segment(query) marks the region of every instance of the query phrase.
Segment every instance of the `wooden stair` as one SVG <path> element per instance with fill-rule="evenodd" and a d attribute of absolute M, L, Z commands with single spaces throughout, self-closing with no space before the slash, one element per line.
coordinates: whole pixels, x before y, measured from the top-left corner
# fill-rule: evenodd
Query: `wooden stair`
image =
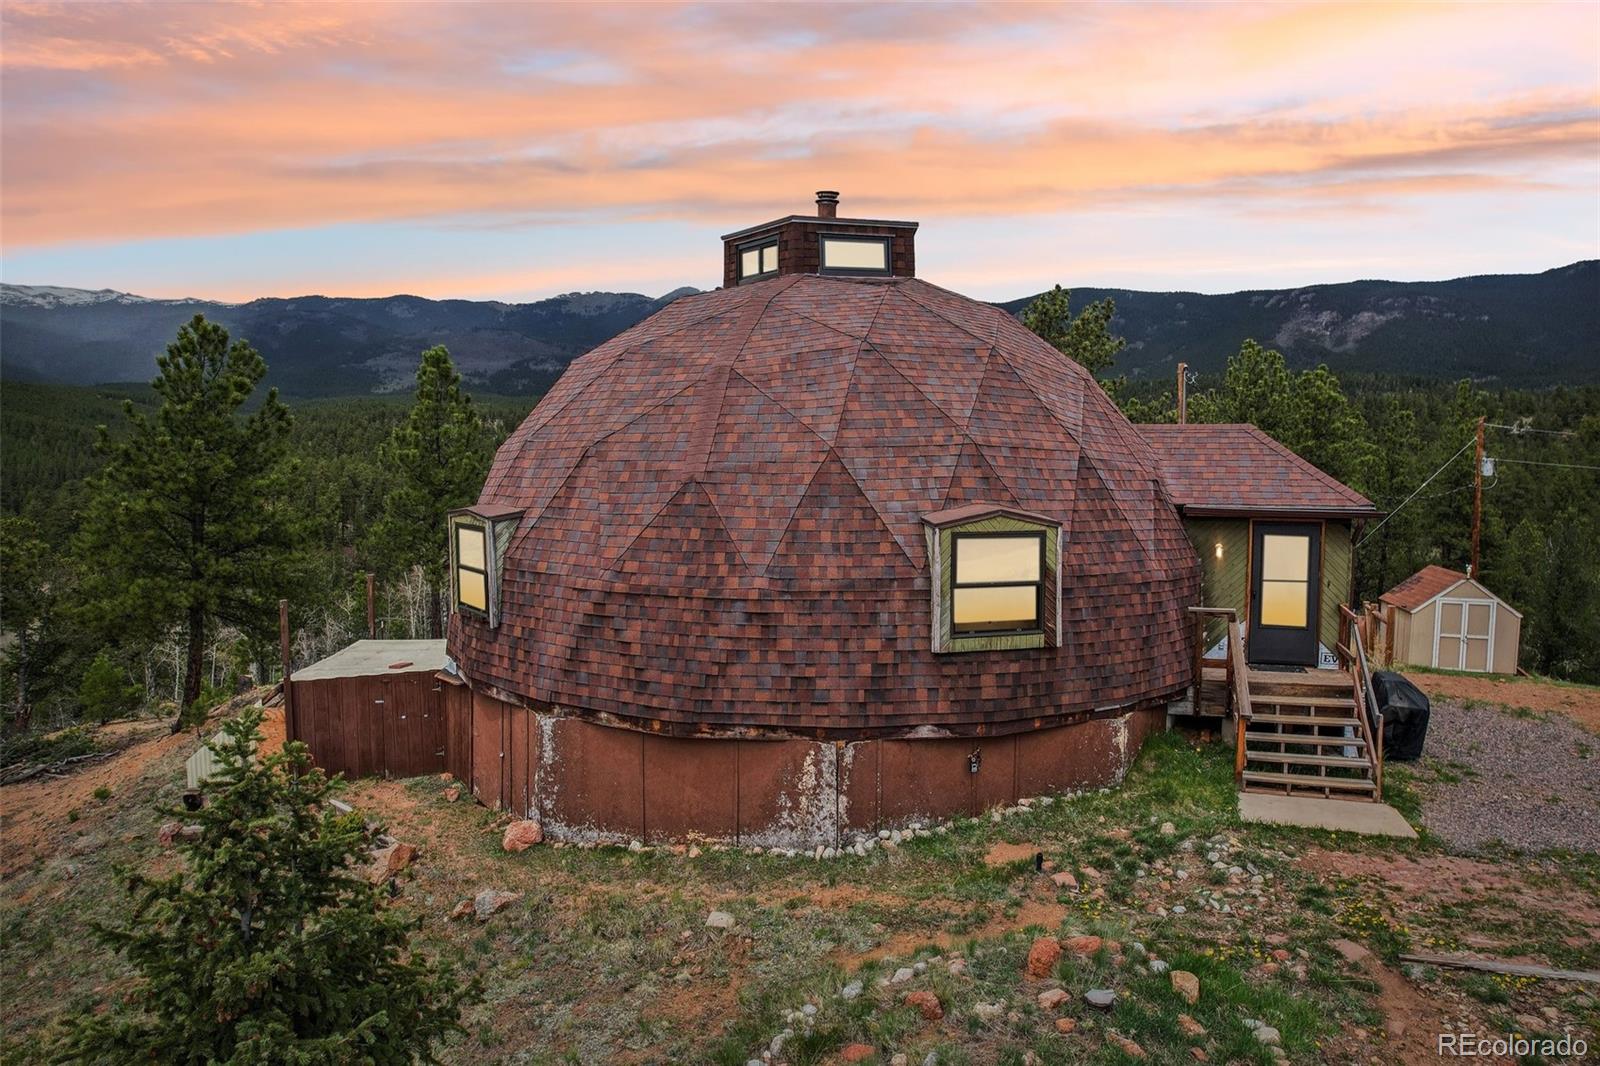
<path fill-rule="evenodd" d="M 1344 671 L 1318 670 L 1299 673 L 1250 669 L 1248 678 L 1249 718 L 1240 734 L 1244 748 L 1240 786 L 1246 791 L 1371 801 L 1378 797 L 1378 788 L 1372 754 L 1365 739 L 1352 692 L 1352 676 Z"/>

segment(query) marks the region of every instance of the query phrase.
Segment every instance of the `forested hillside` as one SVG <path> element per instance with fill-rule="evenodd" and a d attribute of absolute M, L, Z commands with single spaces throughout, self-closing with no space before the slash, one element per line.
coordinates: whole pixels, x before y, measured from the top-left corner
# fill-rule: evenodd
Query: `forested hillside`
<path fill-rule="evenodd" d="M 153 509 L 157 547 L 170 485 L 193 494 L 195 473 L 167 439 L 183 411 L 224 401 L 192 397 L 174 405 L 174 384 L 91 388 L 7 381 L 0 397 L 0 531 L 4 542 L 6 643 L 0 694 L 12 732 L 164 703 L 171 709 L 222 697 L 240 678 L 272 675 L 277 597 L 290 598 L 296 662 L 309 662 L 364 634 L 364 573 L 378 573 L 380 635 L 405 638 L 438 633 L 444 510 L 473 500 L 493 450 L 533 406 L 539 394 L 467 396 L 448 353 L 411 353 L 414 391 L 382 397 L 294 400 L 280 410 L 251 371 L 226 390 L 227 420 L 202 419 L 194 432 L 227 431 L 217 455 L 261 448 L 250 461 L 261 488 L 234 512 L 272 518 L 275 554 L 249 575 L 254 605 L 230 622 L 223 603 L 198 652 L 185 649 L 191 628 L 171 606 L 183 589 L 159 589 L 177 564 L 148 562 L 126 523 Z M 1367 494 L 1389 517 L 1365 531 L 1358 553 L 1358 594 L 1369 600 L 1428 562 L 1463 568 L 1469 559 L 1473 431 L 1482 417 L 1495 469 L 1485 480 L 1482 573 L 1487 583 L 1524 613 L 1523 666 L 1572 680 L 1600 680 L 1600 385 L 1532 389 L 1303 368 L 1272 348 L 1246 341 L 1191 383 L 1192 419 L 1253 422 L 1323 469 Z M 1103 302 L 1070 314 L 1068 293 L 1056 292 L 1027 323 L 1097 374 L 1134 421 L 1171 420 L 1175 407 L 1168 379 L 1127 379 L 1128 355 L 1113 325 L 1122 318 Z M 247 427 L 265 407 L 279 412 L 260 428 L 282 442 L 269 448 Z M 203 675 L 200 696 L 183 691 L 197 653 Z M 149 594 L 122 603 L 136 587 Z M 214 490 L 236 489 L 224 477 Z"/>
<path fill-rule="evenodd" d="M 576 293 L 528 304 L 424 299 L 419 297 L 262 299 L 235 305 L 193 300 L 154 300 L 114 292 L 8 285 L 0 287 L 0 377 L 80 385 L 149 380 L 156 356 L 182 322 L 199 312 L 250 339 L 269 363 L 269 381 L 291 398 L 380 393 L 408 388 L 416 353 L 432 344 L 446 344 L 469 386 L 485 391 L 516 395 L 546 389 L 572 359 L 693 289 L 681 289 L 657 299 L 626 293 Z M 1304 368 L 1324 362 L 1338 373 L 1400 373 L 1449 380 L 1463 377 L 1513 388 L 1599 382 L 1600 262 L 1587 261 L 1533 275 L 1496 275 L 1423 283 L 1369 281 L 1217 295 L 1081 288 L 1074 291 L 1082 304 L 1112 297 L 1117 307 L 1109 328 L 1129 341 L 1117 369 L 1132 380 L 1169 378 L 1180 360 L 1199 372 L 1216 373 L 1247 338 L 1282 351 L 1292 367 Z M 1029 296 L 1000 305 L 1016 313 L 1033 300 Z"/>

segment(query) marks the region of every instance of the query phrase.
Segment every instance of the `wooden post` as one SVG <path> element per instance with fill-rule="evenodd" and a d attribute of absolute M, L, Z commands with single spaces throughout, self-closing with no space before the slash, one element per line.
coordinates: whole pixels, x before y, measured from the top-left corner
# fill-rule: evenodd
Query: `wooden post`
<path fill-rule="evenodd" d="M 282 680 L 286 739 L 291 740 L 297 739 L 293 709 L 291 679 L 291 664 L 289 616 L 288 599 L 280 599 L 279 604 L 280 649 L 281 663 L 283 675 Z"/>
<path fill-rule="evenodd" d="M 1177 424 L 1186 424 L 1187 418 L 1187 403 L 1186 374 L 1187 364 L 1180 361 L 1177 365 Z"/>
<path fill-rule="evenodd" d="M 375 576 L 371 571 L 365 575 L 366 589 L 366 603 L 368 635 L 370 639 L 376 639 L 375 590 Z"/>
<path fill-rule="evenodd" d="M 1485 418 L 1481 416 L 1477 422 L 1474 468 L 1474 500 L 1471 537 L 1471 561 L 1469 576 L 1475 579 L 1479 578 L 1481 521 L 1482 509 L 1482 473 L 1484 461 L 1485 441 Z"/>

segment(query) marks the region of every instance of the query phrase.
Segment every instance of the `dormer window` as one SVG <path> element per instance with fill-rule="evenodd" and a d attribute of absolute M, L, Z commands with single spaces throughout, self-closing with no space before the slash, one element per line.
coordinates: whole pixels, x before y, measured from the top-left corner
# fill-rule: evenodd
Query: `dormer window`
<path fill-rule="evenodd" d="M 741 248 L 739 260 L 740 266 L 740 281 L 777 274 L 778 269 L 778 240 L 774 238 L 769 240 Z"/>
<path fill-rule="evenodd" d="M 1043 532 L 1000 532 L 978 533 L 956 531 L 953 536 L 951 629 L 960 634 L 1029 633 L 1041 630 L 1045 544 Z"/>
<path fill-rule="evenodd" d="M 862 237 L 821 234 L 820 239 L 820 271 L 825 274 L 888 274 L 890 267 L 890 239 L 886 237 Z"/>
<path fill-rule="evenodd" d="M 486 559 L 486 532 L 482 525 L 461 521 L 455 525 L 455 582 L 457 607 L 487 613 L 488 605 L 488 569 Z"/>
<path fill-rule="evenodd" d="M 1011 506 L 979 502 L 923 515 L 931 577 L 932 649 L 938 653 L 1036 649 L 1061 645 L 1061 527 L 1054 518 Z"/>
<path fill-rule="evenodd" d="M 500 578 L 505 553 L 523 513 L 520 509 L 496 505 L 479 505 L 450 512 L 447 520 L 451 608 L 453 613 L 484 622 L 492 627 L 498 625 L 500 610 Z"/>

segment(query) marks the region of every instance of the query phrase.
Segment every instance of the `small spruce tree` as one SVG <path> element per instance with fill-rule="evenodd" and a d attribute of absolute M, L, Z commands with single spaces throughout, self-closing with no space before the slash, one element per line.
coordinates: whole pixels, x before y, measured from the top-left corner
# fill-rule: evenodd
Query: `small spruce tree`
<path fill-rule="evenodd" d="M 130 682 L 124 670 L 117 665 L 106 651 L 101 651 L 90 664 L 79 688 L 79 698 L 85 717 L 95 721 L 104 722 L 123 716 L 137 708 L 141 695 L 139 687 Z"/>
<path fill-rule="evenodd" d="M 163 879 L 121 868 L 135 905 L 125 924 L 95 924 L 96 936 L 131 962 L 138 975 L 130 991 L 106 1012 L 76 1019 L 55 1051 L 58 1062 L 208 1064 L 435 1062 L 434 1043 L 460 1030 L 459 1013 L 478 993 L 477 982 L 463 984 L 450 967 L 411 950 L 409 939 L 415 924 L 357 871 L 378 830 L 368 830 L 359 814 L 338 814 L 328 802 L 342 785 L 312 766 L 306 746 L 291 742 L 280 752 L 255 759 L 262 711 L 256 707 L 227 722 L 213 747 L 219 767 L 205 786 L 206 805 L 194 815 L 175 811 L 199 827 L 198 837 L 181 844 L 186 868 Z"/>

